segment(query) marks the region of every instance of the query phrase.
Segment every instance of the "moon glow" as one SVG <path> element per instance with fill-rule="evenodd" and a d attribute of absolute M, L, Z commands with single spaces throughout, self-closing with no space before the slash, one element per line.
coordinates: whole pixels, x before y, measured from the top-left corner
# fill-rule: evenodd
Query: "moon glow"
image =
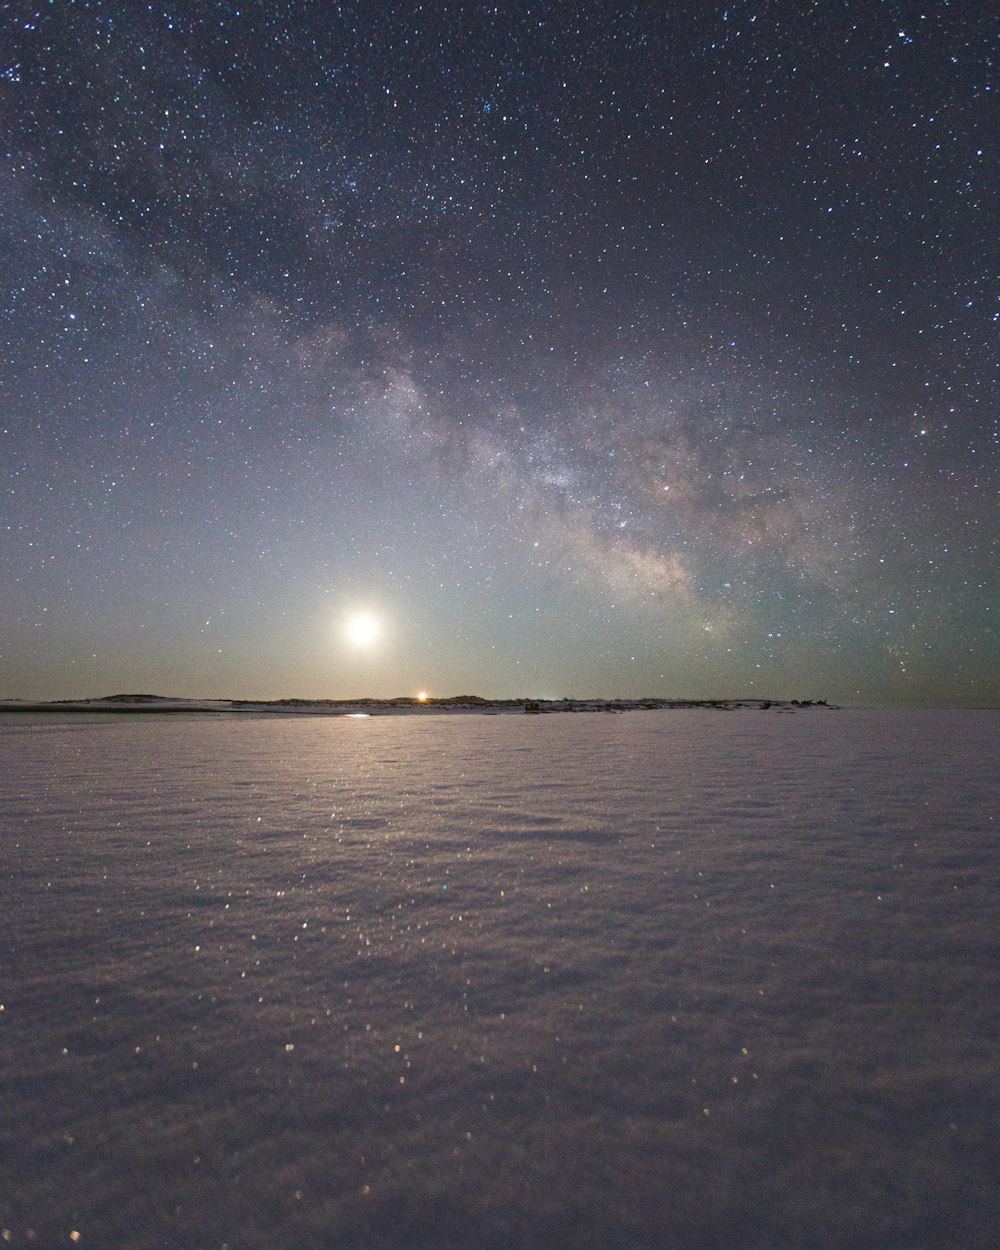
<path fill-rule="evenodd" d="M 370 647 L 376 642 L 381 633 L 380 625 L 376 618 L 366 613 L 361 613 L 353 616 L 347 621 L 346 631 L 348 640 L 356 646 L 363 647 Z"/>

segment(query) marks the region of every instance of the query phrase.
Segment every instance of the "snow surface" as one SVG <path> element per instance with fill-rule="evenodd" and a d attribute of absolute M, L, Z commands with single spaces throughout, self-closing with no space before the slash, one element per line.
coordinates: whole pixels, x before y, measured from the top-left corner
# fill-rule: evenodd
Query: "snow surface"
<path fill-rule="evenodd" d="M 0 717 L 2 1076 L 0 1235 L 13 1246 L 354 1248 L 815 1249 L 995 1247 L 999 903 L 996 825 L 1000 716 L 993 712 L 772 711 L 431 718 Z"/>

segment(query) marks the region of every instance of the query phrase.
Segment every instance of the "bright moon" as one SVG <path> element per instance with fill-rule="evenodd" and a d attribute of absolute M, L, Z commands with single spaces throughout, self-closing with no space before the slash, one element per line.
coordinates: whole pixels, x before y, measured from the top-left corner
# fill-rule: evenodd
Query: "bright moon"
<path fill-rule="evenodd" d="M 380 633 L 380 626 L 375 618 L 366 614 L 360 614 L 350 618 L 347 624 L 347 636 L 352 643 L 359 646 L 370 646 L 376 641 Z"/>

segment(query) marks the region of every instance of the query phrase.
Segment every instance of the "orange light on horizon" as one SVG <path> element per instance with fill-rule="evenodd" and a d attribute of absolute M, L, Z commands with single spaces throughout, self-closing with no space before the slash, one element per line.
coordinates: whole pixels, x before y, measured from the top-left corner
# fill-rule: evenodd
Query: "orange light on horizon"
<path fill-rule="evenodd" d="M 429 697 L 426 691 L 419 691 L 416 696 L 418 701 L 425 702 Z"/>

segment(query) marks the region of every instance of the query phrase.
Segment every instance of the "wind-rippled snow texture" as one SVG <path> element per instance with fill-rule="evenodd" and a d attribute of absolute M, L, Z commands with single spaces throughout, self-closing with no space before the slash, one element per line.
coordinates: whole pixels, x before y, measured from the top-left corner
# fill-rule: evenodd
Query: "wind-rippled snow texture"
<path fill-rule="evenodd" d="M 994 713 L 814 711 L 659 712 L 563 717 L 304 719 L 4 717 L 2 721 L 3 974 L 0 1226 L 14 1246 L 79 1244 L 97 1247 L 517 1248 L 983 1248 L 994 1245 L 998 905 L 994 777 L 1000 722 Z"/>

